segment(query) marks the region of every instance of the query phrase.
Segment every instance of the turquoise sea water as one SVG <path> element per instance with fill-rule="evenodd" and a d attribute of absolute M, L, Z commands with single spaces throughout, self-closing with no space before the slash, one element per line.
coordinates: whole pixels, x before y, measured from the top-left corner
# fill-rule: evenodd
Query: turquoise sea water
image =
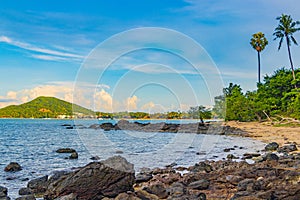
<path fill-rule="evenodd" d="M 68 120 L 8 119 L 0 119 L 0 185 L 7 187 L 9 190 L 9 196 L 15 199 L 17 196 L 18 189 L 27 185 L 27 180 L 50 174 L 54 171 L 72 168 L 82 166 L 92 161 L 90 157 L 98 155 L 102 160 L 114 155 L 120 155 L 126 157 L 128 161 L 134 164 L 136 172 L 143 167 L 161 167 L 174 162 L 182 166 L 189 166 L 206 159 L 224 159 L 228 153 L 222 151 L 226 148 L 231 148 L 235 146 L 235 151 L 229 152 L 240 157 L 243 153 L 252 152 L 262 149 L 265 144 L 246 138 L 230 137 L 214 135 L 180 134 L 170 133 L 152 133 L 129 131 L 108 131 L 89 129 L 66 129 L 62 124 L 79 124 L 87 127 L 93 124 L 106 122 L 107 121 L 87 120 L 80 120 L 76 121 Z M 79 160 L 74 160 L 64 159 L 70 154 L 59 154 L 55 152 L 58 148 L 68 147 L 76 149 L 79 155 Z M 11 162 L 17 162 L 23 167 L 22 171 L 13 173 L 4 171 L 5 166 Z M 162 122 L 153 119 L 151 123 Z M 184 123 L 192 122 L 184 120 L 179 122 Z M 177 123 L 180 121 L 171 121 Z"/>

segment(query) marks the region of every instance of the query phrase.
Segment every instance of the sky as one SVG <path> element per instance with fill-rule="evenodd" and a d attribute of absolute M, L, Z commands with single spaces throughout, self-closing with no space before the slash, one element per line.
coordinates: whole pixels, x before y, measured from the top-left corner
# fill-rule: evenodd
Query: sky
<path fill-rule="evenodd" d="M 257 53 L 249 44 L 252 34 L 258 32 L 263 32 L 270 43 L 261 54 L 261 75 L 271 74 L 277 69 L 284 67 L 289 68 L 289 62 L 285 42 L 278 52 L 278 40 L 274 41 L 273 32 L 278 23 L 276 17 L 283 13 L 291 15 L 294 20 L 300 20 L 300 2 L 296 0 L 225 0 L 137 0 L 85 1 L 81 0 L 71 1 L 46 0 L 42 2 L 37 0 L 17 1 L 1 1 L 0 14 L 0 108 L 23 103 L 40 96 L 52 96 L 78 104 L 99 111 L 129 111 L 166 112 L 172 110 L 185 110 L 192 106 L 201 105 L 210 106 L 214 105 L 214 97 L 222 93 L 222 89 L 231 82 L 241 85 L 244 91 L 255 90 L 257 82 Z M 300 66 L 300 46 L 291 46 L 293 60 L 296 68 Z M 295 33 L 296 40 L 300 43 L 300 33 Z"/>

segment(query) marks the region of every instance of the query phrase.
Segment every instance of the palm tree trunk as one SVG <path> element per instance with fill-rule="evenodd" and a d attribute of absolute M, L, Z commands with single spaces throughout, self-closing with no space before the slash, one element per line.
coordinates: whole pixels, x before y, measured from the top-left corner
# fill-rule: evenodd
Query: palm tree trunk
<path fill-rule="evenodd" d="M 287 36 L 286 37 L 287 45 L 288 49 L 288 53 L 291 66 L 293 78 L 294 81 L 296 79 L 295 76 L 293 64 L 291 54 L 289 42 Z"/>
<path fill-rule="evenodd" d="M 260 67 L 261 69 L 260 64 L 260 52 L 258 51 L 257 50 L 258 54 L 258 81 L 260 84 Z"/>

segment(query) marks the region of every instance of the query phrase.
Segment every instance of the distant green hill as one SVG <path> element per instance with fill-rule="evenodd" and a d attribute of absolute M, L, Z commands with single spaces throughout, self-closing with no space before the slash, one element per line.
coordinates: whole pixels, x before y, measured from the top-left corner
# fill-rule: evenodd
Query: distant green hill
<path fill-rule="evenodd" d="M 90 110 L 75 104 L 65 101 L 59 99 L 54 97 L 43 97 L 41 96 L 29 102 L 19 105 L 13 105 L 0 109 L 0 118 L 5 118 L 3 117 L 10 118 L 56 118 L 63 115 L 67 116 L 71 116 L 75 115 L 80 116 L 94 115 L 94 112 Z"/>

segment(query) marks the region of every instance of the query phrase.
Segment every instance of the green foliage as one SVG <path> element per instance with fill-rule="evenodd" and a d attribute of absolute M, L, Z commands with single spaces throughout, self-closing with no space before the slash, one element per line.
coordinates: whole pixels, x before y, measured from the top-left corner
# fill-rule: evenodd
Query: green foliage
<path fill-rule="evenodd" d="M 132 119 L 146 119 L 150 118 L 149 114 L 144 112 L 130 112 L 129 114 Z"/>
<path fill-rule="evenodd" d="M 257 51 L 259 52 L 263 51 L 268 44 L 268 40 L 266 39 L 264 34 L 262 32 L 258 32 L 258 33 L 253 34 L 250 42 L 251 46 Z"/>
<path fill-rule="evenodd" d="M 178 112 L 172 111 L 173 112 L 168 112 L 167 115 L 167 119 L 181 119 L 182 118 L 182 114 L 179 110 Z"/>
<path fill-rule="evenodd" d="M 293 21 L 293 20 L 290 15 L 288 15 L 282 14 L 281 16 L 276 18 L 279 22 L 278 26 L 275 28 L 275 32 L 272 34 L 275 36 L 274 40 L 279 39 L 279 43 L 278 50 L 281 48 L 283 40 L 286 39 L 288 52 L 290 62 L 292 71 L 293 79 L 296 80 L 291 53 L 290 47 L 293 42 L 296 45 L 298 45 L 296 40 L 293 35 L 296 32 L 300 30 L 300 28 L 296 27 L 296 26 L 300 24 L 300 22 L 298 21 Z M 296 84 L 295 87 L 297 88 Z"/>
<path fill-rule="evenodd" d="M 279 69 L 271 76 L 264 76 L 264 83 L 258 84 L 258 89 L 255 91 L 243 93 L 241 87 L 238 85 L 230 83 L 228 87 L 223 89 L 223 95 L 219 96 L 215 98 L 215 106 L 213 110 L 217 115 L 217 116 L 226 120 L 252 121 L 265 119 L 269 116 L 273 116 L 280 115 L 300 119 L 300 89 L 294 89 L 294 84 L 291 70 L 283 69 Z M 300 76 L 300 69 L 295 70 L 297 78 Z M 298 80 L 295 84 L 299 84 Z"/>
<path fill-rule="evenodd" d="M 14 105 L 10 106 L 0 109 L 0 117 L 17 118 L 55 118 L 59 116 L 57 115 L 66 115 L 70 116 L 75 115 L 95 115 L 92 111 L 77 105 L 58 99 L 54 97 L 39 97 L 29 102 L 19 105 Z"/>
<path fill-rule="evenodd" d="M 204 107 L 205 106 L 199 105 L 201 106 L 190 107 L 189 111 L 187 112 L 189 117 L 189 118 L 196 119 L 200 119 L 203 123 L 203 119 L 211 119 L 212 117 L 212 112 Z"/>

